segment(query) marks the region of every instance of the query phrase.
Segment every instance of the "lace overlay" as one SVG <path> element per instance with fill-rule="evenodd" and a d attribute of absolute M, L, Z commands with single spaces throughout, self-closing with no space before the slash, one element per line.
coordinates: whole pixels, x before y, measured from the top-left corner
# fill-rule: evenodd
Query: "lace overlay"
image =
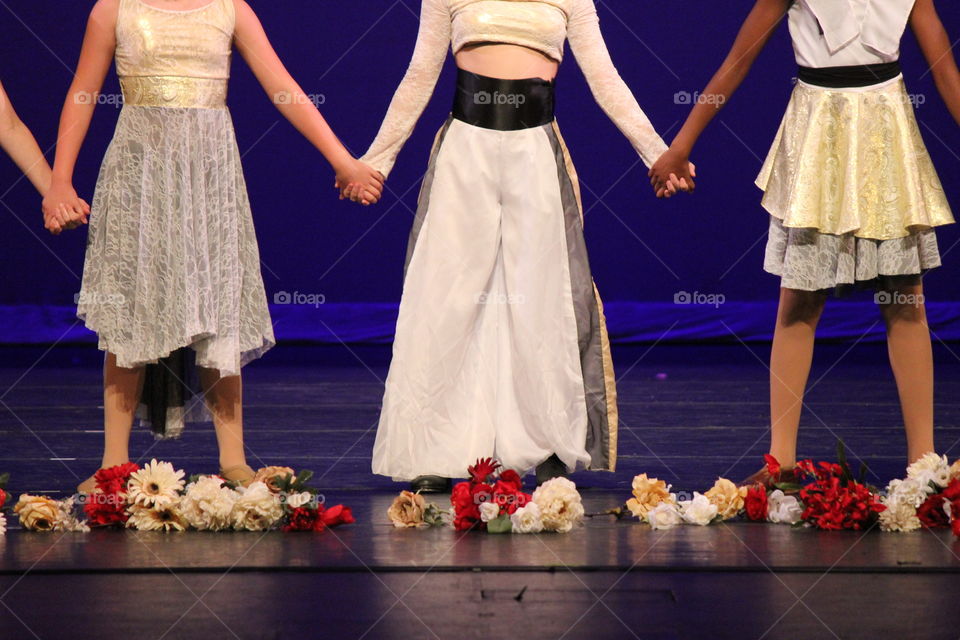
<path fill-rule="evenodd" d="M 223 376 L 238 374 L 243 365 L 261 355 L 275 343 L 260 271 L 259 253 L 230 113 L 225 109 L 167 108 L 124 106 L 101 168 L 93 203 L 78 315 L 99 337 L 99 347 L 116 355 L 120 367 L 132 367 L 154 362 L 189 344 L 196 352 L 197 365 L 220 370 Z"/>
<path fill-rule="evenodd" d="M 925 147 L 902 78 L 881 85 L 860 90 L 833 90 L 798 83 L 773 145 L 755 184 L 764 190 L 762 205 L 787 228 L 811 228 L 833 236 L 853 233 L 856 237 L 884 240 L 908 236 L 917 231 L 951 223 L 954 219 L 938 176 Z"/>
<path fill-rule="evenodd" d="M 596 99 L 602 108 L 629 140 L 648 167 L 668 148 L 655 130 L 613 65 L 599 27 L 599 21 L 593 0 L 553 0 L 549 2 L 534 2 L 530 0 L 488 0 L 484 2 L 473 2 L 462 0 L 422 0 L 419 34 L 410 65 L 392 101 L 377 137 L 362 159 L 385 175 L 389 174 L 399 153 L 431 97 L 453 37 L 454 12 L 466 5 L 483 4 L 486 11 L 496 11 L 498 30 L 493 41 L 525 44 L 560 59 L 544 41 L 550 37 L 542 33 L 538 42 L 531 41 L 519 42 L 517 34 L 526 34 L 524 25 L 530 18 L 531 5 L 547 11 L 550 16 L 556 17 L 561 8 L 566 14 L 565 35 Z M 474 41 L 469 24 L 480 25 L 482 21 L 458 23 L 457 41 L 461 43 Z M 509 19 L 512 14 L 517 17 L 516 27 L 511 27 Z M 476 36 L 488 42 L 492 38 L 482 33 Z"/>
<path fill-rule="evenodd" d="M 124 104 L 134 106 L 178 107 L 190 108 L 209 108 L 223 106 L 226 102 L 227 80 L 183 77 L 149 77 L 133 76 L 121 78 L 120 82 L 123 94 Z"/>

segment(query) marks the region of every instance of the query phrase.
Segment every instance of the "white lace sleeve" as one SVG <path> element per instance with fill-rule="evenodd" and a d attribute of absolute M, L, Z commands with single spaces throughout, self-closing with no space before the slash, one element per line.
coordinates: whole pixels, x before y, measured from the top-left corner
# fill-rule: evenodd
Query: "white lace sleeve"
<path fill-rule="evenodd" d="M 391 102 L 383 123 L 373 143 L 361 160 L 387 176 L 392 168 L 399 152 L 409 137 L 416 123 L 429 101 L 444 63 L 451 39 L 451 20 L 445 0 L 422 0 L 419 32 L 417 41 L 410 64 Z"/>
<path fill-rule="evenodd" d="M 593 0 L 575 0 L 574 7 L 568 23 L 568 39 L 573 53 L 587 80 L 596 101 L 627 138 L 649 168 L 667 148 L 614 66 L 599 27 L 599 20 Z"/>

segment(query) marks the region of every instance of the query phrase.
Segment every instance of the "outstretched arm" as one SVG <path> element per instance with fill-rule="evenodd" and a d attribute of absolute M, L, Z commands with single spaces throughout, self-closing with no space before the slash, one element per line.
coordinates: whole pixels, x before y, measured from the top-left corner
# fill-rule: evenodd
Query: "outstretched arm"
<path fill-rule="evenodd" d="M 934 0 L 917 0 L 912 11 L 910 22 L 913 31 L 919 43 L 921 50 L 927 61 L 939 92 L 956 122 L 960 125 L 960 74 L 953 54 L 950 40 L 934 6 Z"/>
<path fill-rule="evenodd" d="M 235 41 L 239 51 L 277 108 L 323 155 L 334 169 L 337 177 L 336 188 L 356 187 L 361 194 L 357 199 L 364 204 L 374 203 L 381 197 L 382 179 L 376 172 L 354 159 L 335 135 L 317 108 L 289 73 L 276 53 L 255 13 L 245 0 L 235 0 L 237 18 L 236 22 Z"/>
<path fill-rule="evenodd" d="M 40 194 L 45 195 L 50 186 L 52 172 L 50 167 L 32 134 L 18 116 L 4 90 L 2 83 L 0 83 L 0 145 L 31 182 Z"/>
<path fill-rule="evenodd" d="M 792 0 L 757 0 L 746 19 L 728 55 L 707 86 L 666 153 L 662 155 L 650 170 L 651 184 L 665 183 L 672 173 L 682 179 L 687 178 L 688 158 L 698 138 L 716 114 L 727 102 L 746 77 L 755 60 L 788 10 Z"/>
<path fill-rule="evenodd" d="M 410 64 L 391 102 L 381 127 L 373 143 L 362 159 L 380 172 L 384 177 L 388 176 L 402 147 L 411 134 L 416 123 L 431 97 L 450 46 L 451 32 L 450 16 L 444 0 L 422 0 L 418 38 Z"/>

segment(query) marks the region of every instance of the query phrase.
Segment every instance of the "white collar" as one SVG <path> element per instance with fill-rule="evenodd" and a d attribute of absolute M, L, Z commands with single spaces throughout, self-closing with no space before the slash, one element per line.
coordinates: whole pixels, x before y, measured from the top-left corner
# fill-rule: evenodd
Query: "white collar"
<path fill-rule="evenodd" d="M 862 27 L 856 23 L 849 0 L 804 0 L 816 17 L 823 31 L 828 48 L 833 54 L 859 37 L 863 44 L 883 54 L 893 55 L 898 51 L 901 39 L 914 4 L 916 0 L 867 0 L 868 4 Z"/>

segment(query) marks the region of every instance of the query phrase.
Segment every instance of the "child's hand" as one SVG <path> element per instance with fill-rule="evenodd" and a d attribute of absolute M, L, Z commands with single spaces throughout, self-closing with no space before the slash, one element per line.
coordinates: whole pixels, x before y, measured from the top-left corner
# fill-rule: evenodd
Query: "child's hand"
<path fill-rule="evenodd" d="M 693 192 L 695 188 L 696 169 L 694 164 L 690 162 L 687 157 L 671 148 L 664 152 L 651 168 L 647 175 L 651 178 L 651 185 L 654 189 L 658 198 L 669 198 L 678 191 Z"/>
<path fill-rule="evenodd" d="M 53 184 L 44 198 L 42 206 L 44 221 L 44 226 L 54 235 L 58 235 L 64 230 L 74 229 L 82 224 L 87 224 L 90 211 L 90 206 L 83 199 L 79 198 L 72 186 L 68 184 Z"/>
<path fill-rule="evenodd" d="M 384 180 L 382 174 L 368 165 L 358 160 L 353 160 L 349 166 L 337 171 L 335 187 L 340 190 L 340 199 L 348 199 L 366 205 L 375 204 L 381 198 Z"/>

